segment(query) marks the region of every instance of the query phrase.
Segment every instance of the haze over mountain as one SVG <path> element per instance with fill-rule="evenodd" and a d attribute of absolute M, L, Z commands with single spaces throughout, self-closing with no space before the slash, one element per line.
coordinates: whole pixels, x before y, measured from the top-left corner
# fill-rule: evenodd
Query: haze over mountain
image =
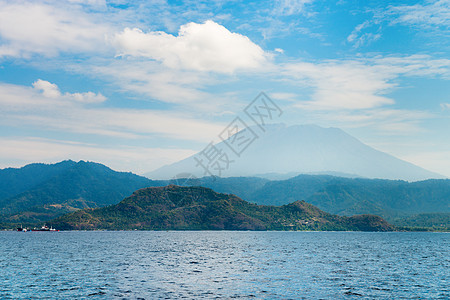
<path fill-rule="evenodd" d="M 220 177 L 243 176 L 259 176 L 269 178 L 291 177 L 300 174 L 327 174 L 340 176 L 391 179 L 400 179 L 410 181 L 415 181 L 433 178 L 444 178 L 444 176 L 432 172 L 383 152 L 377 150 L 365 144 L 338 128 L 324 128 L 314 125 L 303 125 L 287 126 L 282 124 L 266 125 L 264 133 L 257 126 L 249 128 L 259 136 L 238 158 L 223 141 L 219 143 L 215 147 L 228 155 L 230 162 L 226 170 L 226 164 L 222 162 L 222 169 L 220 173 L 211 166 L 210 170 L 212 174 Z M 190 173 L 198 177 L 208 175 L 195 159 L 202 157 L 201 151 L 195 155 L 170 165 L 165 166 L 144 175 L 152 179 L 169 179 L 180 173 Z M 232 144 L 233 135 L 227 141 Z"/>

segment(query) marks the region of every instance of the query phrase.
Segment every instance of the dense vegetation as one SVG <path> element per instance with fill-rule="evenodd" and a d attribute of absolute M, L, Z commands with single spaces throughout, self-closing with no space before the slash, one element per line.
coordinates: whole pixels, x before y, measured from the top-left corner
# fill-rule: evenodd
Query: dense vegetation
<path fill-rule="evenodd" d="M 42 223 L 64 214 L 87 208 L 95 208 L 116 204 L 136 190 L 144 187 L 165 186 L 169 184 L 202 186 L 210 188 L 217 192 L 234 194 L 243 199 L 256 204 L 281 206 L 301 200 L 308 202 L 327 212 L 344 216 L 360 214 L 373 214 L 378 215 L 399 226 L 438 228 L 450 228 L 450 221 L 448 217 L 431 217 L 430 214 L 443 213 L 450 214 L 450 180 L 431 180 L 416 182 L 354 178 L 347 178 L 324 175 L 301 175 L 285 180 L 271 181 L 267 179 L 252 177 L 215 178 L 209 177 L 187 180 L 182 178 L 174 180 L 155 181 L 129 173 L 116 172 L 103 165 L 90 162 L 65 161 L 54 165 L 32 164 L 19 169 L 11 168 L 0 170 L 0 223 L 29 224 Z M 411 217 L 420 214 L 421 217 Z"/>
<path fill-rule="evenodd" d="M 358 214 L 377 214 L 390 221 L 400 221 L 405 217 L 423 213 L 434 213 L 441 212 L 450 213 L 450 180 L 429 180 L 418 182 L 412 182 L 388 180 L 337 177 L 325 175 L 300 175 L 290 179 L 278 181 L 267 181 L 260 185 L 249 184 L 251 178 L 200 178 L 201 185 L 225 193 L 232 193 L 250 202 L 265 205 L 284 205 L 299 200 L 304 200 L 325 211 L 335 214 L 348 216 Z M 414 223 L 412 218 L 410 224 Z M 222 183 L 226 180 L 227 184 Z"/>
<path fill-rule="evenodd" d="M 66 170 L 76 165 L 76 162 L 68 160 L 55 164 L 42 164 L 40 163 L 30 164 L 21 168 L 8 168 L 0 170 L 0 203 L 4 203 L 4 199 L 14 196 L 26 191 L 51 178 L 60 174 Z"/>
<path fill-rule="evenodd" d="M 130 173 L 116 172 L 103 165 L 90 162 L 79 161 L 81 162 L 66 161 L 52 165 L 36 164 L 30 165 L 20 169 L 8 169 L 0 170 L 1 195 L 0 202 L 0 222 L 31 223 L 46 221 L 56 217 L 79 209 L 106 206 L 117 203 L 137 189 L 145 187 L 152 186 L 152 180 Z"/>
<path fill-rule="evenodd" d="M 125 199 L 118 204 L 102 208 L 81 210 L 71 214 L 63 216 L 49 223 L 54 227 L 61 229 L 76 229 L 87 230 L 98 229 L 121 230 L 125 229 L 156 230 L 351 230 L 374 231 L 389 231 L 395 229 L 381 218 L 373 215 L 364 215 L 352 217 L 343 217 L 326 213 L 303 201 L 299 201 L 279 207 L 252 204 L 232 195 L 217 193 L 210 189 L 201 187 L 182 187 L 171 185 L 166 187 L 145 188 L 137 191 L 131 196 Z"/>
<path fill-rule="evenodd" d="M 404 226 L 410 229 L 416 230 L 420 230 L 425 228 L 429 230 L 438 231 L 450 231 L 450 213 L 426 213 L 422 214 L 419 214 L 401 218 L 394 219 L 392 224 L 396 224 L 400 226 Z"/>

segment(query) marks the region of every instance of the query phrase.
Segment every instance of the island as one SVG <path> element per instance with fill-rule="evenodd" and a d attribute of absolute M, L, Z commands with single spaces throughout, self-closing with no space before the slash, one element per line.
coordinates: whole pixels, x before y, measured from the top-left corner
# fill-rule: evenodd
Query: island
<path fill-rule="evenodd" d="M 279 206 L 259 205 L 247 202 L 234 195 L 218 193 L 208 188 L 196 186 L 185 187 L 173 185 L 162 187 L 151 187 L 138 190 L 118 204 L 100 208 L 90 208 L 77 211 L 60 217 L 49 222 L 49 225 L 62 230 L 299 230 L 322 231 L 392 231 L 397 229 L 382 218 L 374 215 L 358 215 L 350 217 L 329 214 L 304 201 L 298 201 L 285 205 Z"/>

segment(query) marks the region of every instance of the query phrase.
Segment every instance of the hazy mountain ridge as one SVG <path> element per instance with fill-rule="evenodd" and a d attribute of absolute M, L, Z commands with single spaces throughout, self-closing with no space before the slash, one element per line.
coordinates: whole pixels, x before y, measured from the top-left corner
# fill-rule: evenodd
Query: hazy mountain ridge
<path fill-rule="evenodd" d="M 378 216 L 366 215 L 351 217 L 342 217 L 323 212 L 312 205 L 302 201 L 298 201 L 281 207 L 269 206 L 262 206 L 249 203 L 233 195 L 217 193 L 210 189 L 201 187 L 184 187 L 169 185 L 171 186 L 147 188 L 136 191 L 133 195 L 123 200 L 119 204 L 103 208 L 82 210 L 59 218 L 51 222 L 52 226 L 63 229 L 79 229 L 83 230 L 104 229 L 176 230 L 347 230 L 370 231 L 391 231 L 396 229 Z"/>
<path fill-rule="evenodd" d="M 315 173 L 342 174 L 352 174 L 352 177 L 376 178 L 414 181 L 432 178 L 444 178 L 444 176 L 426 170 L 417 166 L 365 145 L 354 137 L 337 128 L 324 128 L 314 125 L 303 125 L 287 126 L 281 124 L 267 125 L 263 133 L 257 126 L 250 128 L 260 136 L 243 152 L 241 157 L 235 157 L 223 141 L 215 146 L 229 155 L 234 162 L 230 164 L 229 169 L 221 172 L 220 177 L 234 177 L 239 176 L 252 177 L 257 175 L 272 174 L 279 176 L 286 174 L 311 174 Z M 198 167 L 194 158 L 197 154 L 186 159 L 145 174 L 148 178 L 157 179 L 169 179 L 180 173 L 191 173 L 198 177 L 207 176 L 202 168 Z"/>
<path fill-rule="evenodd" d="M 88 207 L 100 207 L 117 203 L 137 189 L 154 185 L 151 180 L 131 173 L 117 172 L 101 164 L 81 161 L 79 162 L 66 161 L 53 165 L 35 164 L 18 169 L 9 169 L 7 173 L 15 173 L 14 180 L 8 179 L 13 186 L 17 186 L 21 182 L 23 187 L 30 187 L 26 190 L 16 189 L 19 193 L 5 199 L 0 200 L 0 216 L 4 221 L 29 222 L 45 221 L 68 212 Z M 56 171 L 49 171 L 38 180 L 33 177 L 35 173 L 39 174 L 39 169 L 46 170 L 51 169 L 56 167 Z M 0 183 L 3 179 L 4 169 L 0 174 Z M 13 178 L 8 174 L 7 178 Z M 28 181 L 29 177 L 34 180 Z"/>
<path fill-rule="evenodd" d="M 358 214 L 362 212 L 375 214 L 390 218 L 396 216 L 430 212 L 450 212 L 450 180 L 430 180 L 419 182 L 412 182 L 385 180 L 355 179 L 335 177 L 317 177 L 299 176 L 283 182 L 270 182 L 252 196 L 251 201 L 263 204 L 284 204 L 289 202 L 294 198 L 299 198 L 318 206 L 328 212 L 343 215 L 349 215 Z M 311 183 L 318 180 L 323 180 L 316 184 Z"/>
<path fill-rule="evenodd" d="M 417 182 L 409 182 L 398 180 L 364 179 L 360 178 L 347 178 L 324 175 L 300 175 L 286 180 L 268 181 L 258 187 L 248 183 L 252 181 L 248 178 L 215 178 L 207 177 L 185 182 L 185 183 L 205 186 L 219 192 L 235 194 L 247 201 L 263 205 L 284 205 L 300 200 L 304 200 L 327 212 L 342 215 L 350 215 L 370 213 L 382 216 L 389 221 L 398 218 L 420 213 L 450 212 L 450 180 L 446 179 L 438 180 L 429 180 Z M 226 186 L 221 181 L 227 181 Z"/>
<path fill-rule="evenodd" d="M 301 175 L 285 180 L 271 181 L 263 178 L 249 177 L 234 177 L 224 178 L 210 177 L 154 181 L 130 173 L 116 172 L 103 165 L 90 162 L 78 162 L 66 161 L 53 165 L 35 164 L 19 169 L 4 169 L 15 176 L 7 175 L 3 181 L 1 176 L 4 170 L 0 170 L 0 180 L 3 184 L 3 195 L 12 191 L 5 191 L 6 181 L 10 185 L 25 188 L 34 184 L 31 188 L 9 198 L 0 200 L 0 221 L 20 223 L 44 222 L 66 213 L 86 208 L 92 208 L 116 204 L 140 188 L 156 186 L 165 186 L 169 184 L 203 186 L 221 193 L 235 194 L 246 201 L 260 204 L 280 206 L 301 200 L 308 202 L 327 212 L 340 215 L 371 214 L 379 215 L 401 226 L 404 219 L 409 225 L 414 221 L 409 216 L 417 214 L 450 213 L 450 180 L 431 180 L 416 182 L 354 178 L 345 178 L 326 175 Z M 427 221 L 416 224 L 430 224 L 434 219 L 442 225 L 442 218 L 427 217 Z M 33 173 L 40 173 L 40 179 L 33 178 L 28 182 Z M 56 170 L 48 171 L 54 166 Z M 19 175 L 23 170 L 24 176 Z M 39 172 L 40 167 L 43 171 Z"/>
<path fill-rule="evenodd" d="M 76 164 L 76 162 L 70 160 L 66 160 L 55 164 L 51 164 L 35 163 L 27 165 L 21 168 L 10 168 L 0 169 L 0 202 L 5 199 L 26 191 L 43 182 L 61 173 Z"/>

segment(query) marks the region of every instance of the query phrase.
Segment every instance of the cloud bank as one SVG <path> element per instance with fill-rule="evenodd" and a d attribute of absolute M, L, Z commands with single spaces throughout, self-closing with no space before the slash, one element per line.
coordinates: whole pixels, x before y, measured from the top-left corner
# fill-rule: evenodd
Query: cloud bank
<path fill-rule="evenodd" d="M 35 54 L 43 55 L 49 57 L 58 55 L 61 52 L 77 53 L 98 51 L 105 48 L 105 37 L 109 30 L 109 26 L 95 22 L 92 17 L 75 7 L 70 10 L 63 9 L 54 5 L 42 3 L 6 1 L 0 1 L 0 57 L 4 56 L 17 57 L 29 57 Z"/>

